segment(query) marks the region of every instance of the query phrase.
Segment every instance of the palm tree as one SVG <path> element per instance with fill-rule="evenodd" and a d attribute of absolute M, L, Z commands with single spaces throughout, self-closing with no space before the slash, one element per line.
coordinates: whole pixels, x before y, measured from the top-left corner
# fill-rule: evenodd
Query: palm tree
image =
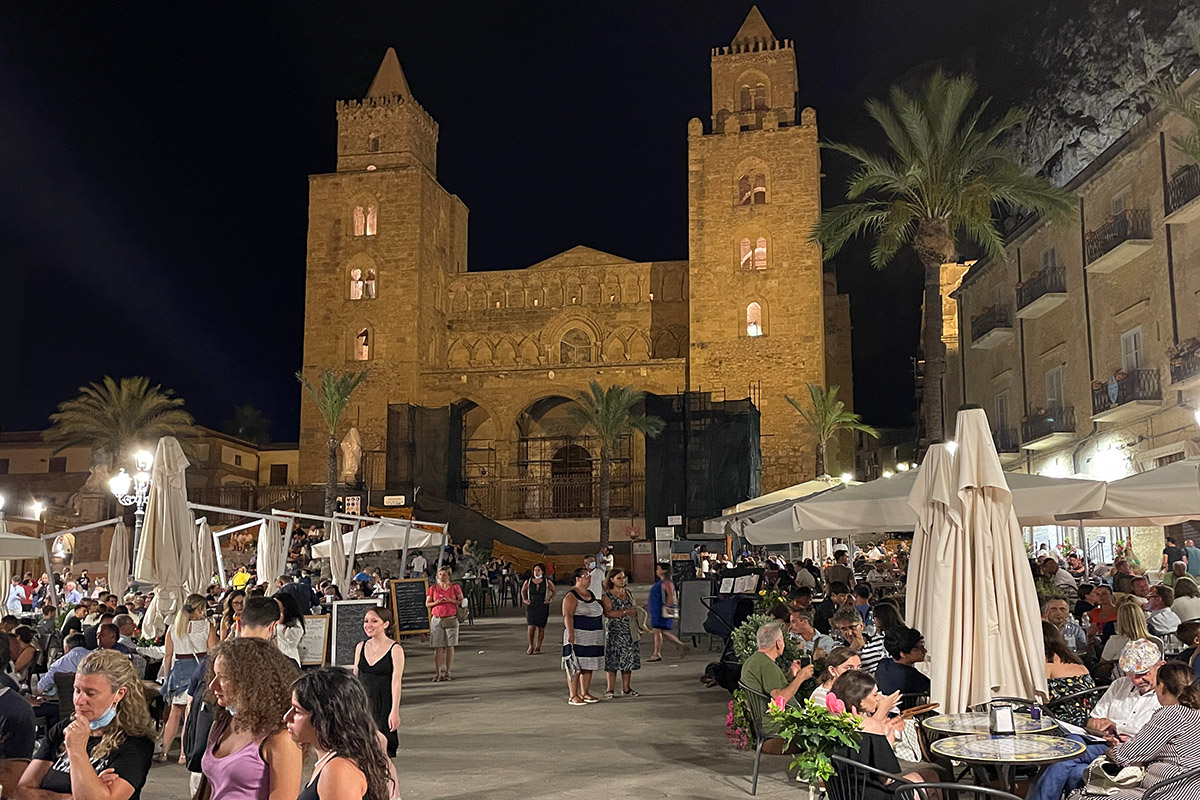
<path fill-rule="evenodd" d="M 102 465 L 110 470 L 125 459 L 134 447 L 151 445 L 165 435 L 181 439 L 194 434 L 194 420 L 183 408 L 183 400 L 159 385 L 151 386 L 147 377 L 125 377 L 118 381 L 106 375 L 101 382 L 80 387 L 79 397 L 59 403 L 58 410 L 50 416 L 51 426 L 43 434 L 44 441 L 55 446 L 55 453 L 70 447 L 87 446 L 92 454 L 92 466 Z"/>
<path fill-rule="evenodd" d="M 621 438 L 636 430 L 653 439 L 663 430 L 664 421 L 657 417 L 634 413 L 632 409 L 644 400 L 644 393 L 625 386 L 610 386 L 604 390 L 597 381 L 590 381 L 589 391 L 581 391 L 576 398 L 576 404 L 568 409 L 569 418 L 580 426 L 593 430 L 600 440 L 599 488 L 600 543 L 602 547 L 609 543 L 609 528 L 611 497 L 611 463 L 616 446 Z"/>
<path fill-rule="evenodd" d="M 797 410 L 816 439 L 816 477 L 827 475 L 825 460 L 829 441 L 842 431 L 859 431 L 876 438 L 880 435 L 873 427 L 862 422 L 860 415 L 845 410 L 845 403 L 837 399 L 840 386 L 832 385 L 827 390 L 818 384 L 811 383 L 807 384 L 812 409 L 807 408 L 794 398 L 785 394 L 785 399 Z"/>
<path fill-rule="evenodd" d="M 982 121 L 991 99 L 975 104 L 977 85 L 970 77 L 948 77 L 939 70 L 915 95 L 893 86 L 888 101 L 870 100 L 866 110 L 886 134 L 889 152 L 880 155 L 852 145 L 827 143 L 823 146 L 850 156 L 857 162 L 846 192 L 848 203 L 824 211 L 810 238 L 823 247 L 825 259 L 831 258 L 852 238 L 863 232 L 874 240 L 870 263 L 878 270 L 886 266 L 906 244 L 915 251 L 924 268 L 924 327 L 921 342 L 926 366 L 923 411 L 926 437 L 933 442 L 942 438 L 941 384 L 945 368 L 945 349 L 942 337 L 940 265 L 957 259 L 960 242 L 970 241 L 988 258 L 1004 259 L 1004 241 L 992 214 L 1024 209 L 1059 220 L 1075 206 L 1072 195 L 1041 178 L 1021 171 L 1005 149 L 1005 136 L 1027 119 L 1027 111 L 1012 109 L 991 125 Z"/>
<path fill-rule="evenodd" d="M 224 425 L 224 432 L 255 444 L 264 445 L 271 443 L 271 424 L 262 411 L 251 405 L 235 405 L 232 418 L 226 421 Z"/>
<path fill-rule="evenodd" d="M 299 371 L 295 376 L 313 400 L 325 423 L 327 432 L 328 464 L 324 508 L 324 516 L 331 517 L 336 509 L 338 437 L 337 430 L 352 393 L 367 377 L 367 370 L 351 370 L 340 373 L 327 369 L 319 373 L 319 383 L 316 387 Z"/>

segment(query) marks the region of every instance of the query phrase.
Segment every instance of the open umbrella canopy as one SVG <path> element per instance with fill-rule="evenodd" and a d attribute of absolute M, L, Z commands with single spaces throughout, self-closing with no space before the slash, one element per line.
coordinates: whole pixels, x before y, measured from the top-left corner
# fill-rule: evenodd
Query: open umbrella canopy
<path fill-rule="evenodd" d="M 184 599 L 184 582 L 190 568 L 195 541 L 193 517 L 187 505 L 185 470 L 190 465 L 175 437 L 163 437 L 157 444 L 151 474 L 151 480 L 139 548 L 135 556 L 134 576 L 137 581 L 157 585 L 155 595 L 144 616 L 142 627 L 144 635 L 153 639 L 165 630 L 165 620 L 180 608 Z"/>
<path fill-rule="evenodd" d="M 108 562 L 108 581 L 109 591 L 116 593 L 119 597 L 123 597 L 129 582 L 130 572 L 131 548 L 130 533 L 122 520 L 115 525 L 110 547 Z"/>
<path fill-rule="evenodd" d="M 1200 518 L 1200 455 L 1189 458 L 1110 482 L 1102 505 L 1095 507 L 1073 503 L 1063 505 L 1058 520 L 1065 522 L 1081 520 L 1091 527 L 1118 526 L 1166 526 Z"/>
<path fill-rule="evenodd" d="M 405 546 L 405 532 L 412 525 L 407 545 L 410 549 L 442 546 L 443 532 L 431 532 L 418 527 L 420 522 L 401 521 L 381 522 L 365 526 L 358 531 L 358 538 L 355 547 L 355 554 L 393 550 L 402 550 Z M 314 558 L 330 558 L 331 544 L 328 540 L 312 546 L 312 554 Z M 348 554 L 354 534 L 353 529 L 341 535 L 343 552 Z"/>
<path fill-rule="evenodd" d="M 910 561 L 916 574 L 907 587 L 909 618 L 931 645 L 931 701 L 940 703 L 944 711 L 955 714 L 998 695 L 1026 697 L 1046 696 L 1047 690 L 1040 625 L 1040 610 L 1011 491 L 997 456 L 985 413 L 978 408 L 960 410 L 956 423 L 957 451 L 951 454 L 944 445 L 931 449 L 918 473 L 910 503 L 919 520 Z"/>
<path fill-rule="evenodd" d="M 42 542 L 39 538 L 30 537 L 15 533 L 8 532 L 6 522 L 0 518 L 0 560 L 33 559 L 42 560 L 44 553 Z"/>
<path fill-rule="evenodd" d="M 847 485 L 813 496 L 772 507 L 774 513 L 746 524 L 744 534 L 752 544 L 780 544 L 856 534 L 914 530 L 919 517 L 907 501 L 919 478 L 911 471 L 857 485 Z M 1059 524 L 1055 517 L 1064 507 L 1099 508 L 1104 501 L 1105 484 L 1101 481 L 1069 478 L 1056 478 L 1018 473 L 1002 473 L 1020 523 L 1024 525 Z"/>
<path fill-rule="evenodd" d="M 845 485 L 840 479 L 820 478 L 798 484 L 745 501 L 725 510 L 722 516 L 706 520 L 703 525 L 705 533 L 743 535 L 745 527 L 753 522 L 760 521 L 790 507 L 795 500 L 806 498 Z"/>

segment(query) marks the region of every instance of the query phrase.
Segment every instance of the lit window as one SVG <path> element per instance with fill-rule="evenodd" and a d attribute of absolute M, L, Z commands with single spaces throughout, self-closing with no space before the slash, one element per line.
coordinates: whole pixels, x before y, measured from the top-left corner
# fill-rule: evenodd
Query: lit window
<path fill-rule="evenodd" d="M 765 269 L 767 265 L 767 240 L 763 237 L 759 237 L 756 242 L 754 250 L 753 265 L 754 269 Z"/>
<path fill-rule="evenodd" d="M 372 344 L 369 330 L 365 328 L 359 331 L 355 338 L 354 356 L 354 360 L 361 361 L 365 361 L 371 359 L 371 348 Z"/>
<path fill-rule="evenodd" d="M 363 289 L 363 299 L 374 299 L 376 296 L 376 271 L 373 269 L 368 269 L 366 273 Z"/>
<path fill-rule="evenodd" d="M 368 237 L 377 234 L 377 207 L 374 205 L 369 205 L 366 210 L 365 233 Z"/>
<path fill-rule="evenodd" d="M 749 238 L 743 238 L 740 243 L 740 265 L 742 269 L 749 269 L 753 268 L 753 250 L 751 242 Z"/>
<path fill-rule="evenodd" d="M 560 361 L 564 364 L 577 364 L 592 363 L 592 347 L 591 340 L 586 332 L 578 328 L 573 328 L 564 335 L 560 344 Z"/>
<path fill-rule="evenodd" d="M 364 236 L 366 228 L 366 213 L 363 206 L 356 206 L 353 211 L 354 233 L 355 236 Z"/>
<path fill-rule="evenodd" d="M 752 203 L 752 186 L 749 176 L 743 175 L 738 180 L 738 187 L 739 205 L 746 205 Z"/>
<path fill-rule="evenodd" d="M 759 173 L 754 176 L 752 195 L 752 200 L 753 204 L 765 204 L 767 199 L 766 190 L 766 180 L 764 174 Z"/>
<path fill-rule="evenodd" d="M 747 336 L 752 337 L 757 337 L 763 335 L 762 314 L 762 310 L 760 304 L 756 302 L 752 302 L 747 306 L 746 313 L 746 328 Z"/>
<path fill-rule="evenodd" d="M 750 110 L 752 106 L 752 96 L 751 87 L 744 85 L 740 88 L 739 103 L 739 110 L 746 111 Z"/>
<path fill-rule="evenodd" d="M 756 110 L 764 110 L 768 108 L 766 94 L 766 89 L 764 84 L 760 83 L 754 88 L 753 99 L 753 108 Z"/>
<path fill-rule="evenodd" d="M 349 293 L 351 300 L 358 300 L 362 299 L 364 291 L 364 282 L 362 278 L 362 273 L 360 269 L 353 269 L 350 273 Z"/>

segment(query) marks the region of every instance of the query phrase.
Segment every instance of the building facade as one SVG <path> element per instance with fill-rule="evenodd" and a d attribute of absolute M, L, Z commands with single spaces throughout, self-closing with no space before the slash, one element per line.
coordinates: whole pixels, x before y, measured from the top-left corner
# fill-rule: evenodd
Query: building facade
<path fill-rule="evenodd" d="M 1008 238 L 1005 260 L 980 260 L 950 293 L 962 341 L 945 377 L 944 396 L 979 404 L 988 412 L 998 450 L 1010 469 L 1049 475 L 1082 474 L 1112 480 L 1200 452 L 1200 428 L 1194 411 L 1200 403 L 1200 166 L 1186 158 L 1172 140 L 1195 132 L 1183 118 L 1158 110 L 1151 112 L 1067 185 L 1078 197 L 1078 209 L 1064 222 L 1028 219 Z M 952 431 L 957 403 L 947 403 L 946 431 Z M 1157 567 L 1152 532 L 1142 548 Z M 1195 92 L 1200 76 L 1193 74 L 1184 87 Z"/>
<path fill-rule="evenodd" d="M 812 477 L 814 447 L 784 395 L 806 397 L 805 382 L 843 381 L 842 396 L 851 404 L 849 303 L 822 269 L 820 250 L 807 240 L 820 211 L 820 167 L 815 112 L 797 107 L 798 78 L 791 41 L 777 39 L 754 8 L 730 45 L 712 50 L 712 109 L 708 125 L 695 118 L 688 123 L 689 259 L 641 263 L 581 245 L 526 268 L 468 271 L 466 205 L 437 181 L 437 125 L 414 99 L 394 51 L 389 50 L 364 99 L 338 103 L 337 171 L 311 176 L 303 372 L 311 378 L 324 369 L 367 368 L 369 377 L 354 395 L 348 416 L 363 438 L 362 481 L 372 490 L 411 493 L 419 475 L 446 474 L 445 483 L 425 481 L 421 489 L 453 497 L 495 519 L 518 520 L 537 539 L 537 520 L 594 517 L 597 446 L 566 414 L 573 398 L 593 380 L 667 396 L 694 391 L 725 399 L 749 398 L 760 412 L 762 490 L 768 491 Z M 619 448 L 615 504 L 634 526 L 643 526 L 645 443 L 635 436 Z M 302 400 L 300 481 L 317 483 L 325 478 L 325 433 L 314 405 Z M 445 464 L 421 464 L 435 453 Z"/>

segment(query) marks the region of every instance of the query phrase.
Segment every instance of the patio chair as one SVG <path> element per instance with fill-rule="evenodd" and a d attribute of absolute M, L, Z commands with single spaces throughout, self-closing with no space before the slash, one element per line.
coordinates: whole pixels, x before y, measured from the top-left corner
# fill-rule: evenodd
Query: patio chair
<path fill-rule="evenodd" d="M 763 733 L 761 714 L 765 712 L 771 701 L 769 696 L 750 688 L 743 683 L 739 681 L 738 687 L 750 698 L 749 706 L 752 729 L 756 742 L 752 776 L 751 795 L 756 795 L 760 764 L 763 747 L 766 741 L 772 739 L 783 739 L 779 735 Z"/>
<path fill-rule="evenodd" d="M 1061 709 L 1077 700 L 1084 699 L 1090 699 L 1085 705 L 1089 712 L 1095 706 L 1096 701 L 1108 690 L 1108 686 L 1097 686 L 1092 688 L 1078 691 L 1050 701 L 1045 704 L 1044 711 L 1057 720 Z"/>
<path fill-rule="evenodd" d="M 1017 795 L 998 789 L 958 783 L 936 782 L 924 782 L 920 783 L 907 783 L 896 788 L 894 793 L 897 800 L 929 800 L 929 790 L 940 790 L 943 800 L 1022 800 Z"/>
<path fill-rule="evenodd" d="M 1196 767 L 1175 777 L 1163 780 L 1146 789 L 1140 800 L 1153 800 L 1164 795 L 1171 787 L 1181 784 L 1185 784 L 1193 781 L 1200 781 L 1200 767 Z"/>
<path fill-rule="evenodd" d="M 884 771 L 843 756 L 832 755 L 834 775 L 826 781 L 826 794 L 829 800 L 861 800 L 869 788 L 887 795 L 895 796 L 898 789 L 912 783 L 901 776 Z"/>

